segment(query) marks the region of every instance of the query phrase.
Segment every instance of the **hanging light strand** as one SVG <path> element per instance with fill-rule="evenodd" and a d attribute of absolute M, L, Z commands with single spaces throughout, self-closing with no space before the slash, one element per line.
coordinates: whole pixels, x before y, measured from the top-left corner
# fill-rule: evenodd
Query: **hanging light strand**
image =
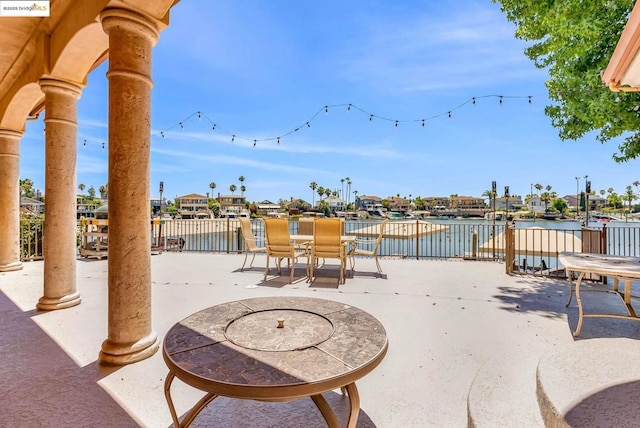
<path fill-rule="evenodd" d="M 225 129 L 211 119 L 201 111 L 196 111 L 173 125 L 150 135 L 154 137 L 168 138 L 169 133 L 177 128 L 185 132 L 188 122 L 195 117 L 198 121 L 207 120 L 211 127 L 211 132 L 227 135 L 232 143 L 239 141 L 245 141 L 255 147 L 262 142 L 275 141 L 279 145 L 283 139 L 303 129 L 311 129 L 311 123 L 320 116 L 328 116 L 330 110 L 337 108 L 347 112 L 355 111 L 361 113 L 369 122 L 380 121 L 390 122 L 397 128 L 404 123 L 416 123 L 421 127 L 425 128 L 426 122 L 443 117 L 452 118 L 452 113 L 470 104 L 476 107 L 481 99 L 492 98 L 498 99 L 498 103 L 501 107 L 506 99 L 526 99 L 528 104 L 532 104 L 533 95 L 506 95 L 490 94 L 481 96 L 473 96 L 455 107 L 434 115 L 413 119 L 407 119 L 393 118 L 377 114 L 366 110 L 352 103 L 332 104 L 323 105 L 311 117 L 288 131 L 276 136 L 264 138 L 260 138 L 243 136 Z M 84 139 L 84 146 L 90 141 Z M 104 147 L 104 142 L 97 142 Z"/>

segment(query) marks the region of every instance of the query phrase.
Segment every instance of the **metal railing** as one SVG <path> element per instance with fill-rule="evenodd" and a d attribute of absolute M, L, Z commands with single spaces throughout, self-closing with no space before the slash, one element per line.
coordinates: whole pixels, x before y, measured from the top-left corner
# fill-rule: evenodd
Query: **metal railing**
<path fill-rule="evenodd" d="M 505 260 L 507 273 L 546 276 L 564 276 L 564 272 L 557 259 L 559 251 L 592 252 L 640 257 L 640 225 L 605 225 L 601 227 L 581 228 L 577 223 L 571 226 L 578 229 L 515 227 L 503 222 L 493 224 L 487 221 L 451 220 L 437 222 L 418 220 L 405 221 L 392 221 L 388 223 L 378 253 L 380 257 L 426 259 Z M 153 221 L 151 227 L 153 247 L 164 251 L 184 251 L 226 253 L 243 253 L 244 247 L 239 219 L 219 219 L 179 220 Z M 20 225 L 21 234 L 20 255 L 22 261 L 42 259 L 43 219 L 23 219 Z M 361 238 L 371 238 L 376 236 L 380 221 L 345 221 L 345 233 Z M 259 245 L 264 245 L 265 238 L 263 223 L 260 219 L 251 221 L 253 231 Z M 298 221 L 289 221 L 291 234 L 299 233 Z M 78 243 L 82 232 L 79 225 L 78 232 Z"/>

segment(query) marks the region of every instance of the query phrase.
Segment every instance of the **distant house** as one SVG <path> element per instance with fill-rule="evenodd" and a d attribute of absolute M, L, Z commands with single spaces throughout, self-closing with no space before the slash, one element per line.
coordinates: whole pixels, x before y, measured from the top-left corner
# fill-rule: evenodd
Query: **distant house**
<path fill-rule="evenodd" d="M 398 212 L 407 212 L 410 208 L 409 202 L 406 198 L 391 196 L 386 199 L 389 205 L 389 211 Z"/>
<path fill-rule="evenodd" d="M 289 202 L 282 203 L 282 207 L 286 209 L 290 215 L 296 215 L 304 213 L 312 208 L 311 204 L 301 199 L 295 199 L 291 198 Z"/>
<path fill-rule="evenodd" d="M 76 207 L 77 213 L 77 218 L 79 219 L 82 217 L 87 218 L 91 218 L 95 217 L 94 214 L 95 210 L 103 204 L 94 202 L 92 199 L 91 202 L 86 202 L 87 198 L 82 195 L 77 195 L 76 198 L 77 203 Z"/>
<path fill-rule="evenodd" d="M 44 213 L 44 203 L 36 199 L 31 198 L 27 197 L 21 197 L 20 202 L 20 215 L 35 215 Z"/>
<path fill-rule="evenodd" d="M 271 213 L 277 213 L 282 211 L 282 207 L 278 204 L 272 202 L 268 200 L 266 200 L 255 204 L 256 206 L 256 214 L 262 216 L 267 216 Z"/>
<path fill-rule="evenodd" d="M 246 197 L 239 195 L 222 195 L 218 194 L 217 200 L 220 206 L 221 215 L 225 213 L 232 213 L 239 217 L 241 213 L 246 212 Z"/>
<path fill-rule="evenodd" d="M 440 197 L 434 196 L 436 197 L 421 197 L 425 204 L 425 210 L 436 212 L 441 211 L 447 210 L 451 208 L 451 198 L 447 197 Z"/>
<path fill-rule="evenodd" d="M 355 206 L 356 210 L 375 211 L 383 209 L 382 200 L 379 196 L 364 195 L 360 195 L 355 200 Z"/>
<path fill-rule="evenodd" d="M 495 198 L 496 210 L 519 211 L 525 206 L 522 201 L 521 196 L 515 195 L 508 197 L 499 197 Z M 544 204 L 542 209 L 543 210 L 539 212 L 544 212 Z"/>
<path fill-rule="evenodd" d="M 585 196 L 583 192 L 577 199 L 575 195 L 567 195 L 563 197 L 569 207 L 573 209 L 579 205 L 583 210 Z M 591 194 L 589 196 L 589 210 L 597 209 L 606 205 L 606 199 L 600 196 Z"/>
<path fill-rule="evenodd" d="M 536 196 L 537 197 L 533 197 L 528 200 L 526 205 L 530 211 L 532 211 L 536 213 L 544 213 L 545 211 L 545 203 L 541 198 Z"/>
<path fill-rule="evenodd" d="M 192 194 L 184 195 L 176 198 L 177 207 L 177 211 L 180 216 L 185 219 L 189 219 L 200 218 L 209 216 L 208 200 L 206 196 L 194 193 Z"/>
<path fill-rule="evenodd" d="M 328 206 L 331 212 L 345 211 L 347 205 L 345 200 L 341 198 L 330 196 L 328 197 L 327 197 L 323 200 Z"/>

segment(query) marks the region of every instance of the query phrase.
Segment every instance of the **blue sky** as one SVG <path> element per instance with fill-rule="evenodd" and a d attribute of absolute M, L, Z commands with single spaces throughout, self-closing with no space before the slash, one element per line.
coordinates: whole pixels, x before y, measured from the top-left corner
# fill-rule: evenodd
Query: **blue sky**
<path fill-rule="evenodd" d="M 583 191 L 587 174 L 595 191 L 612 187 L 619 193 L 640 177 L 637 160 L 620 165 L 611 160 L 618 143 L 599 144 L 593 135 L 578 141 L 561 141 L 542 110 L 548 102 L 545 86 L 546 72 L 535 68 L 523 52 L 527 44 L 514 38 L 514 27 L 491 1 L 466 0 L 453 2 L 369 0 L 280 2 L 265 0 L 222 1 L 182 0 L 172 9 L 170 26 L 162 32 L 153 56 L 151 196 L 157 197 L 160 180 L 164 182 L 164 197 L 210 192 L 209 182 L 216 182 L 215 193 L 230 194 L 229 185 L 240 187 L 238 176 L 245 176 L 246 198 L 251 201 L 297 198 L 312 200 L 311 182 L 340 191 L 347 176 L 358 195 L 444 196 L 457 195 L 480 196 L 496 180 L 500 194 L 507 185 L 511 194 L 527 195 L 532 184 L 550 185 L 560 195 L 575 194 L 577 182 Z M 107 63 L 90 74 L 78 106 L 78 182 L 96 188 L 108 182 L 107 150 L 101 144 L 108 144 L 108 100 Z M 43 122 L 29 122 L 21 146 L 20 177 L 33 179 L 36 188 L 44 189 L 44 157 Z M 477 96 L 476 104 L 467 101 Z"/>

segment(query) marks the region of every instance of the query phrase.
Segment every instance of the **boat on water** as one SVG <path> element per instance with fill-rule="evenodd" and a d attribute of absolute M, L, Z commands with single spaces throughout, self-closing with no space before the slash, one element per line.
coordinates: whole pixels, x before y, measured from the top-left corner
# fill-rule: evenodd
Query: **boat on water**
<path fill-rule="evenodd" d="M 605 222 L 614 221 L 625 221 L 624 219 L 608 214 L 592 214 L 591 217 L 591 221 Z"/>
<path fill-rule="evenodd" d="M 562 215 L 561 213 L 553 212 L 544 212 L 541 217 L 545 220 L 556 220 L 560 219 Z"/>

